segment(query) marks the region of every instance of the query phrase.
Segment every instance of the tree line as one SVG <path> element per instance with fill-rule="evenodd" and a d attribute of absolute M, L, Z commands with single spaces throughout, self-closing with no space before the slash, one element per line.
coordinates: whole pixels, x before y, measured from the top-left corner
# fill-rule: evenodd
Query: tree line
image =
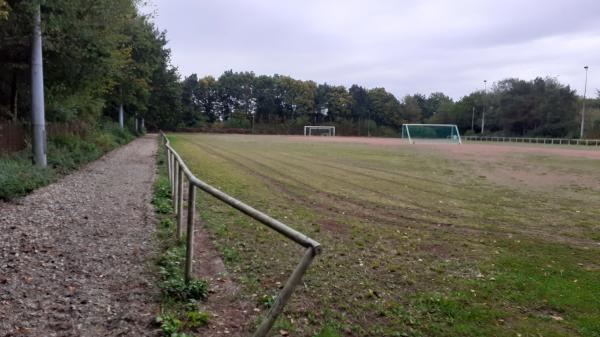
<path fill-rule="evenodd" d="M 30 76 L 29 65 L 33 8 L 41 2 L 46 106 L 46 120 L 60 122 L 77 120 L 94 123 L 105 115 L 116 120 L 118 107 L 123 103 L 127 117 L 143 117 L 150 129 L 205 128 L 240 128 L 267 133 L 300 133 L 304 125 L 336 125 L 339 134 L 356 135 L 397 136 L 402 123 L 455 123 L 464 133 L 484 133 L 511 136 L 532 136 L 577 137 L 582 100 L 571 88 L 552 78 L 537 78 L 532 80 L 506 79 L 498 82 L 487 91 L 478 90 L 456 100 L 439 91 L 429 95 L 413 94 L 399 98 L 384 88 L 368 88 L 355 84 L 349 87 L 296 79 L 283 75 L 257 75 L 252 72 L 225 71 L 220 77 L 190 75 L 181 79 L 176 69 L 171 66 L 165 33 L 158 30 L 148 15 L 142 15 L 137 7 L 138 0 L 0 0 L 0 120 L 30 121 Z M 599 99 L 588 100 L 587 137 L 600 137 Z"/>
<path fill-rule="evenodd" d="M 219 78 L 208 76 L 201 78 L 194 74 L 182 80 L 181 118 L 173 120 L 171 127 L 199 127 L 209 125 L 220 125 L 239 128 L 255 128 L 259 131 L 274 131 L 296 133 L 305 125 L 335 125 L 342 128 L 342 134 L 363 135 L 367 134 L 396 136 L 403 123 L 446 123 L 457 124 L 462 133 L 473 134 L 483 133 L 512 136 L 575 137 L 578 133 L 581 99 L 568 85 L 564 85 L 553 78 L 536 78 L 529 81 L 511 78 L 497 82 L 488 90 L 478 90 L 456 100 L 441 92 L 435 92 L 427 96 L 420 94 L 407 95 L 399 99 L 384 88 L 366 88 L 356 84 L 346 87 L 300 80 L 282 75 L 256 75 L 252 72 L 235 72 L 226 70 Z M 588 135 L 600 135 L 600 114 L 598 110 L 598 100 L 588 100 Z"/>
<path fill-rule="evenodd" d="M 94 124 L 104 116 L 116 118 L 117 106 L 123 104 L 128 117 L 160 116 L 175 107 L 175 114 L 180 100 L 180 82 L 176 69 L 170 65 L 170 51 L 166 47 L 166 35 L 157 29 L 148 15 L 141 15 L 137 7 L 137 0 L 60 0 L 44 1 L 22 0 L 0 0 L 0 94 L 0 120 L 30 121 L 30 64 L 32 21 L 34 9 L 41 4 L 46 114 L 47 121 L 63 122 L 77 120 Z"/>

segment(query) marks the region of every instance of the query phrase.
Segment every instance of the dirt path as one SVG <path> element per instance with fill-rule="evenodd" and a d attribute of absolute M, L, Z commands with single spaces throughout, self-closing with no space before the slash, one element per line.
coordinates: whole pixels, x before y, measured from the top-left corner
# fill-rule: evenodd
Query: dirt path
<path fill-rule="evenodd" d="M 154 229 L 153 212 L 150 203 L 155 170 L 156 136 L 150 135 L 134 141 L 56 183 L 39 190 L 16 203 L 0 204 L 0 336 L 149 336 L 157 335 L 150 323 L 156 313 L 154 290 L 150 283 L 148 267 L 152 247 L 151 236 Z"/>

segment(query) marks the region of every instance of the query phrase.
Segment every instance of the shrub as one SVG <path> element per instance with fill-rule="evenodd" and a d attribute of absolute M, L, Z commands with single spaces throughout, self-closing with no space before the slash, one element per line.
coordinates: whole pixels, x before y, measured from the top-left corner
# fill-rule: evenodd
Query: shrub
<path fill-rule="evenodd" d="M 11 155 L 0 155 L 0 200 L 10 200 L 24 195 L 39 187 L 46 185 L 55 180 L 57 174 L 65 174 L 78 168 L 83 164 L 99 158 L 102 154 L 130 141 L 134 138 L 133 134 L 125 129 L 121 129 L 118 124 L 111 121 L 102 121 L 97 127 L 95 131 L 90 132 L 87 137 L 83 138 L 77 135 L 68 133 L 54 136 L 48 139 L 47 150 L 48 168 L 40 168 L 31 164 L 31 148 L 22 151 Z"/>
<path fill-rule="evenodd" d="M 42 168 L 31 164 L 31 161 L 24 156 L 4 156 L 0 158 L 0 200 L 10 200 L 24 195 L 41 186 L 46 185 L 55 180 L 55 175 L 54 171 L 48 168 Z"/>

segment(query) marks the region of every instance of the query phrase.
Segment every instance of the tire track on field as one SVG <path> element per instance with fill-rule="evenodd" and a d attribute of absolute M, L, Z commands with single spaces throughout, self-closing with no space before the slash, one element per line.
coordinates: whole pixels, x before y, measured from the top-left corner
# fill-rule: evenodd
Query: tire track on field
<path fill-rule="evenodd" d="M 353 215 L 360 219 L 370 221 L 375 220 L 384 224 L 399 226 L 398 220 L 403 219 L 419 225 L 430 225 L 434 228 L 439 229 L 440 225 L 446 226 L 455 226 L 452 224 L 440 224 L 440 222 L 407 215 L 399 212 L 397 208 L 393 208 L 385 207 L 375 203 L 349 197 L 341 197 L 337 195 L 319 190 L 309 189 L 301 185 L 306 185 L 306 183 L 260 162 L 231 151 L 225 150 L 221 147 L 212 145 L 217 151 L 208 147 L 204 144 L 194 141 L 188 141 L 199 147 L 206 152 L 225 159 L 230 162 L 260 178 L 268 184 L 276 187 L 277 189 L 291 197 L 291 201 L 300 201 L 306 206 L 312 208 L 317 208 L 337 216 L 344 213 Z M 287 183 L 270 176 L 255 168 L 235 158 L 243 158 L 251 162 L 255 165 L 263 168 L 293 182 L 295 190 L 301 191 L 305 193 L 294 192 L 290 189 Z M 314 202 L 305 196 L 313 194 L 317 194 L 322 196 L 331 201 L 326 207 Z M 381 209 L 387 211 L 382 214 Z"/>
<path fill-rule="evenodd" d="M 473 235 L 488 234 L 519 234 L 541 239 L 545 241 L 571 244 L 579 246 L 597 246 L 597 242 L 586 239 L 566 237 L 559 235 L 550 234 L 541 230 L 529 228 L 517 228 L 504 220 L 492 219 L 485 219 L 488 226 L 484 228 L 468 225 L 450 223 L 444 219 L 439 221 L 407 215 L 397 208 L 387 208 L 376 203 L 349 197 L 343 197 L 322 190 L 306 188 L 306 182 L 296 178 L 281 169 L 277 169 L 250 157 L 214 144 L 209 145 L 197 140 L 185 140 L 203 149 L 206 152 L 222 158 L 255 175 L 269 185 L 274 186 L 289 197 L 290 201 L 299 201 L 307 207 L 335 216 L 346 213 L 364 221 L 374 221 L 382 224 L 394 226 L 402 225 L 403 227 L 420 228 L 424 226 L 437 231 L 458 232 L 467 233 Z M 317 194 L 330 201 L 326 208 L 306 196 L 313 194 Z M 262 172 L 258 168 L 262 168 L 269 172 L 279 175 L 279 179 Z M 285 180 L 291 181 L 295 189 L 304 193 L 294 192 Z M 473 223 L 481 223 L 481 218 L 471 217 Z M 400 224 L 399 218 L 410 222 L 410 224 Z M 254 164 L 257 168 L 241 161 L 240 158 Z M 498 207 L 498 205 L 490 203 L 489 207 Z M 437 217 L 440 215 L 434 213 L 433 216 Z M 461 215 L 463 219 L 467 216 Z M 382 208 L 386 212 L 381 212 Z M 340 179 L 335 177 L 331 179 Z"/>

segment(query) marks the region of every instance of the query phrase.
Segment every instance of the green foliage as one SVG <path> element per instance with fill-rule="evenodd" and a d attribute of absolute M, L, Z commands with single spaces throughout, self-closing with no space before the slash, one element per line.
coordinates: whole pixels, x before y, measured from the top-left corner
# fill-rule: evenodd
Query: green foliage
<path fill-rule="evenodd" d="M 159 177 L 156 181 L 154 185 L 154 195 L 152 201 L 155 207 L 155 211 L 160 214 L 168 214 L 172 213 L 173 209 L 170 184 L 167 177 Z"/>
<path fill-rule="evenodd" d="M 99 158 L 103 153 L 101 149 L 94 143 L 90 141 L 87 141 L 76 135 L 68 134 L 52 137 L 48 143 L 48 164 L 55 168 L 60 172 L 65 173 L 73 170 L 77 168 L 82 164 Z"/>
<path fill-rule="evenodd" d="M 191 311 L 186 313 L 186 317 L 187 319 L 185 324 L 187 328 L 191 329 L 195 329 L 200 327 L 205 326 L 209 323 L 210 319 L 210 314 L 206 312 L 202 311 Z"/>
<path fill-rule="evenodd" d="M 155 207 L 155 211 L 160 214 L 168 214 L 172 212 L 173 210 L 172 203 L 170 199 L 154 197 L 152 201 Z"/>
<path fill-rule="evenodd" d="M 33 165 L 30 158 L 24 152 L 10 156 L 4 155 L 0 157 L 0 200 L 10 200 L 24 195 L 32 191 L 37 188 L 48 184 L 55 180 L 56 172 L 51 168 L 43 168 Z"/>
<path fill-rule="evenodd" d="M 9 7 L 5 0 L 0 0 L 0 20 L 4 20 L 8 17 L 9 11 Z"/>
<path fill-rule="evenodd" d="M 186 283 L 183 276 L 186 250 L 185 245 L 174 237 L 175 224 L 171 204 L 171 193 L 167 174 L 164 151 L 160 151 L 157 160 L 159 174 L 154 184 L 154 192 L 153 201 L 159 220 L 159 224 L 156 237 L 159 241 L 162 250 L 156 261 L 158 276 L 157 286 L 162 290 L 161 316 L 157 317 L 157 322 L 161 327 L 164 337 L 184 337 L 189 336 L 180 330 L 194 330 L 207 324 L 211 318 L 208 312 L 198 311 L 198 301 L 206 299 L 208 295 L 208 283 L 203 280 L 193 279 Z"/>
<path fill-rule="evenodd" d="M 132 134 L 117 127 L 112 123 L 105 123 L 91 130 L 87 136 L 83 137 L 72 134 L 63 134 L 52 137 L 48 140 L 47 150 L 48 168 L 42 168 L 32 165 L 30 157 L 31 148 L 15 154 L 0 156 L 0 200 L 10 200 L 24 195 L 39 187 L 46 185 L 54 181 L 57 176 L 71 172 L 86 163 L 95 160 L 108 151 L 128 142 L 134 138 Z"/>
<path fill-rule="evenodd" d="M 341 337 L 343 336 L 338 330 L 333 327 L 329 326 L 325 326 L 319 333 L 313 336 L 314 337 Z"/>
<path fill-rule="evenodd" d="M 277 297 L 278 296 L 272 295 L 266 295 L 266 294 L 262 296 L 259 301 L 261 305 L 267 308 L 269 308 L 274 304 Z"/>
<path fill-rule="evenodd" d="M 170 277 L 161 283 L 160 286 L 164 295 L 177 301 L 199 300 L 208 298 L 208 285 L 206 281 L 200 280 L 190 280 L 187 284 L 182 277 Z"/>
<path fill-rule="evenodd" d="M 172 337 L 176 334 L 183 325 L 181 321 L 174 315 L 170 314 L 158 316 L 155 318 L 155 322 L 159 325 L 162 331 L 164 336 Z"/>
<path fill-rule="evenodd" d="M 225 121 L 224 125 L 226 128 L 230 128 L 247 129 L 251 128 L 251 124 L 250 120 L 242 118 L 236 117 L 232 118 L 231 118 L 226 121 Z"/>

